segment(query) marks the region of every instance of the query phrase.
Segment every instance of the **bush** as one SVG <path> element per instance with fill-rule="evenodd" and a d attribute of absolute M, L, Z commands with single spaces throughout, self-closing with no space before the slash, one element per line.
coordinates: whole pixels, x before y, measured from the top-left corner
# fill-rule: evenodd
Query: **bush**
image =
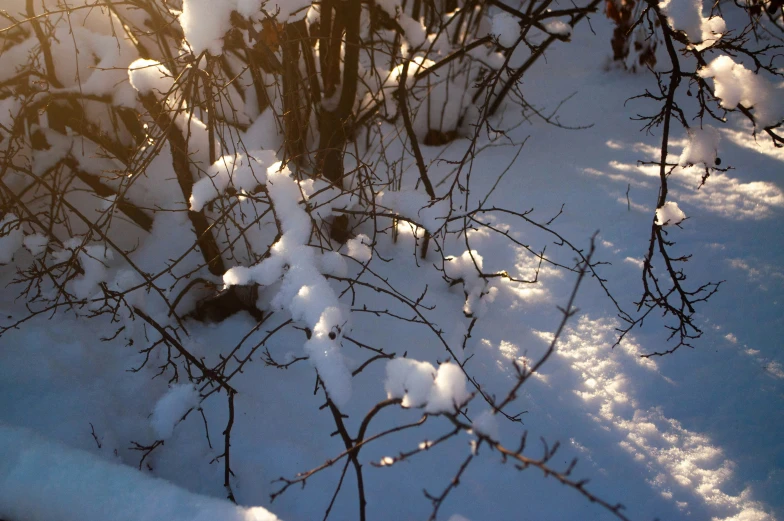
<path fill-rule="evenodd" d="M 522 386 L 549 359 L 574 308 L 575 293 L 586 275 L 600 285 L 623 321 L 617 342 L 657 311 L 669 319 L 669 347 L 648 356 L 670 353 L 702 336 L 694 319 L 695 307 L 713 295 L 721 282 L 688 283 L 681 266 L 691 255 L 674 255 L 670 233 L 686 216 L 668 196 L 668 179 L 677 166 L 704 169 L 703 183 L 722 166 L 715 127 L 736 110 L 779 147 L 784 141 L 778 130 L 784 116 L 777 51 L 782 29 L 781 3 L 716 4 L 706 19 L 700 4 L 687 0 L 606 2 L 606 12 L 618 26 L 612 45 L 616 61 L 655 74 L 659 90 L 640 94 L 659 108 L 641 119 L 648 131 L 660 126 L 659 192 L 641 275 L 644 291 L 633 312 L 611 295 L 591 246 L 560 235 L 551 219 L 536 219 L 533 213 L 487 204 L 509 169 L 482 173 L 495 181 L 478 183 L 475 163 L 499 146 L 524 148 L 509 137 L 508 130 L 530 118 L 561 126 L 560 120 L 527 100 L 520 82 L 550 49 L 568 53 L 571 30 L 603 6 L 592 0 L 553 10 L 549 0 L 508 4 L 497 0 L 463 1 L 264 3 L 259 0 L 151 0 L 62 2 L 13 0 L 3 12 L 0 70 L 0 257 L 30 313 L 3 325 L 3 331 L 19 327 L 36 315 L 59 313 L 106 319 L 106 337 L 143 345 L 144 365 L 153 359 L 167 380 L 197 385 L 198 397 L 183 391 L 162 419 L 189 414 L 212 395 L 225 394 L 228 412 L 222 453 L 223 483 L 232 501 L 231 433 L 235 418 L 235 378 L 255 359 L 281 370 L 308 359 L 345 451 L 320 467 L 281 481 L 272 498 L 339 462 L 355 470 L 360 520 L 367 516 L 359 451 L 367 444 L 418 424 L 401 424 L 370 437 L 367 427 L 382 409 L 401 406 L 444 418 L 445 433 L 420 448 L 379 461 L 384 467 L 415 456 L 468 430 L 475 434 L 475 445 L 441 495 L 431 495 L 432 519 L 482 445 L 522 469 L 535 467 L 625 520 L 622 508 L 593 494 L 572 473 L 575 464 L 554 465 L 555 445 L 538 458 L 526 455 L 525 441 L 510 449 L 497 440 L 497 418 L 520 422 L 520 416 L 509 411 Z M 551 343 L 538 358 L 514 364 L 515 379 L 500 399 L 474 378 L 463 349 L 502 286 L 536 284 L 542 266 L 572 273 L 576 280 Z M 237 312 L 248 312 L 255 321 L 247 336 L 268 331 L 256 345 L 221 346 L 218 353 L 194 353 L 188 339 L 188 321 L 220 322 Z M 354 377 L 382 363 L 388 399 L 377 403 L 355 427 L 344 420 Z M 388 319 L 421 326 L 441 356 L 401 348 L 391 336 L 357 337 L 352 333 Z M 497 236 L 524 249 L 533 268 L 526 278 L 474 245 L 481 234 Z M 434 305 L 450 308 L 449 299 L 458 299 L 463 321 L 446 331 L 432 319 Z M 497 220 L 517 220 L 519 227 L 558 243 L 556 254 L 532 245 Z M 268 349 L 278 334 L 303 344 L 305 349 L 280 360 Z M 689 145 L 675 162 L 668 153 L 676 124 L 688 130 Z M 146 458 L 171 433 L 170 424 L 153 444 L 137 444 Z M 345 345 L 354 345 L 367 357 L 361 362 L 346 359 Z M 484 412 L 469 419 L 465 408 L 470 402 Z M 411 259 L 428 275 L 411 275 Z M 424 284 L 440 276 L 440 288 Z"/>

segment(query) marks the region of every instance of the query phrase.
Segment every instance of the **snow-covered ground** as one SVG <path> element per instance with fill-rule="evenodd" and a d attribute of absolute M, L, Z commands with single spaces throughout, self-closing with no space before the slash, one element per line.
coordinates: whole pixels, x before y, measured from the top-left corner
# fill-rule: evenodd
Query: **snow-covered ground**
<path fill-rule="evenodd" d="M 553 464 L 565 468 L 574 456 L 580 459 L 574 475 L 591 479 L 587 489 L 612 503 L 622 502 L 630 519 L 754 521 L 784 519 L 784 353 L 784 227 L 784 154 L 760 137 L 759 142 L 739 119 L 720 131 L 719 156 L 733 171 L 714 173 L 700 189 L 701 171 L 680 168 L 671 176 L 671 198 L 689 219 L 669 230 L 679 252 L 695 254 L 685 269 L 694 282 L 725 280 L 718 294 L 700 309 L 699 324 L 706 332 L 693 349 L 683 348 L 668 357 L 640 358 L 640 354 L 663 350 L 666 334 L 653 318 L 613 350 L 618 321 L 613 308 L 596 281 L 586 280 L 576 300 L 579 310 L 541 374 L 526 384 L 516 402 L 524 423 L 499 422 L 499 440 L 512 447 L 527 428 L 531 454 L 541 454 L 540 438 L 563 446 Z M 225 396 L 214 395 L 176 424 L 199 398 L 188 385 L 168 390 L 167 377 L 154 378 L 160 358 L 134 373 L 145 357 L 122 335 L 111 341 L 99 340 L 111 327 L 103 316 L 89 321 L 42 315 L 0 338 L 0 504 L 0 519 L 53 519 L 34 509 L 14 510 L 7 490 L 41 503 L 62 498 L 61 484 L 91 486 L 86 476 L 120 480 L 83 494 L 100 505 L 77 519 L 91 521 L 130 504 L 160 501 L 167 508 L 188 508 L 187 492 L 172 487 L 167 500 L 137 493 L 157 486 L 89 459 L 80 468 L 78 452 L 63 452 L 37 436 L 92 453 L 97 458 L 136 467 L 144 454 L 132 447 L 164 440 L 142 463 L 141 473 L 163 478 L 193 493 L 224 498 L 221 436 L 227 420 Z M 521 88 L 530 103 L 549 108 L 574 93 L 559 112 L 563 125 L 592 127 L 573 131 L 534 120 L 511 133 L 516 142 L 531 137 L 489 202 L 518 211 L 536 208 L 531 217 L 545 222 L 565 207 L 552 228 L 583 248 L 598 229 L 596 259 L 612 263 L 599 269 L 618 301 L 628 308 L 641 294 L 640 270 L 655 206 L 659 174 L 636 162 L 656 158 L 659 136 L 639 133 L 640 123 L 629 118 L 647 107 L 643 101 L 625 101 L 652 85 L 653 77 L 605 69 L 611 26 L 599 15 L 576 29 L 567 52 L 555 48 L 526 78 Z M 298 362 L 283 370 L 263 365 L 260 354 L 231 383 L 237 390 L 232 441 L 233 490 L 240 505 L 265 507 L 284 521 L 321 519 L 341 476 L 342 462 L 289 489 L 270 504 L 270 494 L 281 488 L 280 477 L 292 478 L 340 454 L 344 449 L 321 393 L 314 394 L 315 375 L 309 362 Z M 574 283 L 574 275 L 544 267 L 538 285 L 502 285 L 473 330 L 462 358 L 473 356 L 467 367 L 488 392 L 503 396 L 514 381 L 512 360 L 535 359 L 546 347 Z M 613 518 L 610 514 L 533 468 L 520 472 L 483 446 L 439 512 L 439 520 L 585 520 Z M 471 437 L 465 433 L 430 451 L 392 465 L 371 466 L 450 431 L 450 423 L 433 416 L 424 425 L 367 445 L 361 452 L 369 520 L 426 519 L 432 508 L 421 489 L 440 495 L 470 452 Z M 398 272 L 396 289 L 417 297 L 428 283 L 427 302 L 438 305 L 429 315 L 449 336 L 462 335 L 462 295 L 427 264 L 415 262 L 412 237 L 402 232 L 397 243 L 379 243 L 378 253 L 395 262 L 370 264 L 381 275 Z M 355 322 L 351 337 L 369 343 L 381 337 L 393 352 L 436 365 L 449 356 L 422 325 L 382 317 Z M 255 325 L 250 316 L 241 313 L 216 326 L 189 322 L 188 350 L 214 364 Z M 385 364 L 376 362 L 355 377 L 342 409 L 354 433 L 366 411 L 387 396 Z M 477 231 L 470 239 L 484 257 L 486 271 L 507 270 L 530 276 L 537 263 L 514 243 Z M 487 150 L 475 160 L 472 190 L 484 195 L 517 152 L 509 147 Z M 266 344 L 272 356 L 282 364 L 304 354 L 305 333 L 289 327 Z M 505 222 L 520 239 L 570 261 L 571 253 L 557 248 L 549 238 L 511 217 Z M 329 516 L 339 520 L 356 518 L 356 484 L 350 470 Z M 389 408 L 370 427 L 373 433 L 421 418 L 421 411 Z M 10 318 L 25 315 L 13 286 L 2 290 L 1 314 Z M 282 313 L 245 341 L 242 354 L 288 317 Z M 343 354 L 350 370 L 359 367 L 368 355 L 344 341 Z M 460 140 L 445 149 L 424 148 L 427 161 L 460 155 Z M 217 515 L 264 520 L 261 510 L 223 514 L 210 502 Z M 478 418 L 487 406 L 474 400 L 467 415 Z M 431 177 L 439 180 L 440 163 L 432 162 Z M 165 513 L 167 519 L 201 519 Z M 378 296 L 379 309 L 390 304 Z"/>

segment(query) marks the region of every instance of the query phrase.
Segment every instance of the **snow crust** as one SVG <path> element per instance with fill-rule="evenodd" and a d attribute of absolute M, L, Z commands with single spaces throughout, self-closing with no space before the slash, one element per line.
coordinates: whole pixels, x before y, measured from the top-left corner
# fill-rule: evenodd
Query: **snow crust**
<path fill-rule="evenodd" d="M 73 449 L 42 438 L 29 430 L 17 428 L 0 423 L 0 519 L 47 521 L 105 521 L 108 517 L 115 521 L 277 521 L 277 517 L 262 507 L 242 507 L 227 501 L 198 495 L 178 487 L 162 479 L 154 478 L 135 469 L 106 461 L 85 451 Z"/>

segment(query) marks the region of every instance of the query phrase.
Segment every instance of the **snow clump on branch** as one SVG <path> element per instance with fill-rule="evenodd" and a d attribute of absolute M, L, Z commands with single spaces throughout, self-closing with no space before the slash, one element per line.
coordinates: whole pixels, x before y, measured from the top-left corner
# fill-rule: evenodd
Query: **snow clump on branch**
<path fill-rule="evenodd" d="M 715 96 L 721 100 L 721 106 L 727 109 L 735 109 L 740 104 L 754 109 L 755 124 L 760 128 L 774 126 L 784 118 L 784 94 L 765 78 L 737 63 L 729 56 L 723 55 L 716 58 L 697 72 L 701 78 L 713 78 L 715 86 Z"/>
<path fill-rule="evenodd" d="M 686 215 L 678 206 L 676 202 L 669 201 L 664 204 L 664 206 L 656 210 L 656 223 L 661 226 L 676 225 L 686 219 Z"/>
<path fill-rule="evenodd" d="M 679 165 L 683 167 L 702 163 L 708 166 L 713 166 L 716 162 L 720 135 L 717 129 L 706 124 L 702 129 L 696 128 L 689 129 L 689 139 L 687 144 L 680 156 L 679 161 Z"/>
<path fill-rule="evenodd" d="M 726 22 L 720 17 L 703 18 L 702 0 L 666 0 L 659 3 L 663 13 L 667 15 L 669 24 L 675 31 L 683 31 L 690 42 L 695 43 L 715 41 L 726 31 Z"/>
<path fill-rule="evenodd" d="M 251 267 L 238 266 L 228 270 L 223 277 L 225 286 L 257 284 L 268 286 L 282 279 L 279 290 L 270 303 L 272 308 L 286 309 L 294 320 L 303 320 L 312 332 L 304 347 L 307 354 L 325 385 L 331 399 L 338 405 L 346 404 L 351 395 L 351 375 L 344 362 L 338 346 L 340 332 L 347 322 L 335 292 L 323 275 L 320 269 L 322 262 L 308 244 L 312 225 L 311 217 L 299 203 L 307 198 L 298 182 L 290 177 L 290 171 L 279 162 L 268 167 L 266 186 L 282 232 L 280 239 L 270 248 L 271 256 Z"/>
<path fill-rule="evenodd" d="M 516 43 L 520 36 L 521 30 L 519 22 L 513 17 L 506 13 L 499 13 L 492 18 L 492 25 L 491 34 L 496 38 L 501 46 L 506 48 L 510 48 Z"/>
<path fill-rule="evenodd" d="M 402 398 L 401 406 L 416 408 L 425 407 L 425 412 L 432 414 L 447 413 L 452 413 L 467 402 L 471 396 L 466 387 L 466 378 L 461 368 L 456 364 L 447 362 L 440 365 L 437 371 L 430 363 L 407 359 L 395 359 L 387 362 L 385 387 L 388 398 Z"/>

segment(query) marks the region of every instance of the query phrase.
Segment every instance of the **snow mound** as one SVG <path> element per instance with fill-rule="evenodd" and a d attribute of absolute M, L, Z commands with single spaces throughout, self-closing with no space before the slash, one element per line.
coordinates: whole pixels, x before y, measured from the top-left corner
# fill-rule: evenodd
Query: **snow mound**
<path fill-rule="evenodd" d="M 47 521 L 103 521 L 109 518 L 115 521 L 265 521 L 277 521 L 277 517 L 262 507 L 242 507 L 224 500 L 198 495 L 178 487 L 164 480 L 150 476 L 130 467 L 108 462 L 92 454 L 43 439 L 31 431 L 0 424 L 0 519 Z"/>

